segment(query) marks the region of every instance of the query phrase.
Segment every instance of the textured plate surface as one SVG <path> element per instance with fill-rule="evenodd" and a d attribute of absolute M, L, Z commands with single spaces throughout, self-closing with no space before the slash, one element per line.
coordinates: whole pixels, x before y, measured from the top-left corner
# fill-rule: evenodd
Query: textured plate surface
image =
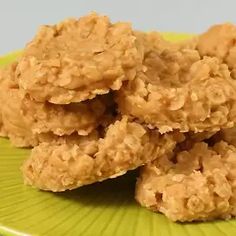
<path fill-rule="evenodd" d="M 22 163 L 29 154 L 29 150 L 23 149 L 18 149 L 11 146 L 8 140 L 4 139 L 0 139 L 0 236 L 4 235 L 47 235 L 51 236 L 68 235 L 75 236 L 73 235 L 94 236 L 100 235 L 115 236 L 187 236 L 232 236 L 236 235 L 236 220 L 226 221 L 217 221 L 204 223 L 182 224 L 173 223 L 166 219 L 163 215 L 153 213 L 140 206 L 133 200 L 136 172 L 132 172 L 125 176 L 84 187 L 77 190 L 57 194 L 39 191 L 23 185 L 21 173 L 19 169 Z M 4 57 L 0 57 L 0 64 L 5 65 L 17 57 L 19 52 Z M 168 33 L 164 35 L 169 39 L 173 40 L 186 38 L 187 36 L 183 34 L 178 34 Z"/>

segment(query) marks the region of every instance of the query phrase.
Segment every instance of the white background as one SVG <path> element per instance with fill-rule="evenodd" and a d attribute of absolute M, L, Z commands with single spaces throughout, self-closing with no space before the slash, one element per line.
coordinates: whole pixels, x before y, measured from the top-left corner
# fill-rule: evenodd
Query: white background
<path fill-rule="evenodd" d="M 33 37 L 39 25 L 44 24 L 50 24 L 55 23 L 67 17 L 78 17 L 93 11 L 104 14 L 109 15 L 113 21 L 131 21 L 136 29 L 145 30 L 153 30 L 198 33 L 204 31 L 212 24 L 223 22 L 231 22 L 236 23 L 236 0 L 158 0 L 65 0 L 0 0 L 0 54 L 4 54 L 14 50 L 23 48 L 26 43 Z"/>

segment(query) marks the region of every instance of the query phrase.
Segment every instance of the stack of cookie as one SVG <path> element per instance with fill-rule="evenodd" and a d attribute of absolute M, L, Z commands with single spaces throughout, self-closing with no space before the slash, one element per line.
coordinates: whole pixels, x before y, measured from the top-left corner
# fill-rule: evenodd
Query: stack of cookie
<path fill-rule="evenodd" d="M 77 188 L 84 185 L 123 175 L 129 170 L 142 166 L 136 189 L 135 197 L 140 204 L 155 211 L 161 212 L 174 221 L 206 220 L 216 218 L 229 218 L 236 215 L 236 148 L 236 139 L 234 126 L 236 121 L 236 87 L 234 61 L 236 57 L 234 43 L 236 36 L 236 26 L 228 24 L 214 27 L 204 34 L 187 42 L 175 43 L 166 42 L 157 32 L 147 33 L 134 31 L 128 23 L 111 23 L 107 17 L 93 14 L 78 19 L 68 19 L 54 26 L 43 26 L 32 41 L 27 45 L 18 61 L 1 71 L 0 78 L 1 93 L 0 135 L 9 137 L 14 146 L 21 147 L 33 147 L 31 154 L 22 167 L 25 183 L 43 190 L 58 192 Z"/>
<path fill-rule="evenodd" d="M 111 24 L 108 17 L 92 14 L 78 20 L 70 19 L 54 26 L 43 26 L 33 40 L 26 46 L 20 59 L 2 72 L 1 80 L 2 94 L 2 133 L 9 137 L 14 145 L 20 147 L 34 146 L 31 156 L 22 167 L 26 183 L 34 185 L 41 189 L 55 191 L 62 191 L 121 175 L 129 170 L 145 164 L 173 149 L 179 137 L 167 134 L 162 136 L 157 129 L 149 129 L 137 121 L 119 113 L 114 99 L 115 95 L 112 91 L 119 91 L 124 83 L 135 78 L 138 72 L 143 70 L 144 46 L 145 34 L 134 32 L 129 23 L 121 23 Z"/>

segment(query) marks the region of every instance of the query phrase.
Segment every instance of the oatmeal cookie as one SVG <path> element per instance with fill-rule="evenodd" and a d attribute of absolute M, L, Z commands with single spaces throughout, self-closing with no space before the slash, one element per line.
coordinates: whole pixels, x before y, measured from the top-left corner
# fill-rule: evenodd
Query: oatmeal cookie
<path fill-rule="evenodd" d="M 73 102 L 79 102 L 93 98 L 97 95 L 107 93 L 111 90 L 119 90 L 124 80 L 132 80 L 141 66 L 143 57 L 143 50 L 129 23 L 118 23 L 112 24 L 107 16 L 101 16 L 94 13 L 79 19 L 69 19 L 53 26 L 42 26 L 36 36 L 26 47 L 17 67 L 17 77 L 20 87 L 34 99 L 41 102 L 49 101 L 50 103 L 61 104 L 67 104 Z"/>
<path fill-rule="evenodd" d="M 142 205 L 154 211 L 160 212 L 164 214 L 170 219 L 174 221 L 202 221 L 220 218 L 227 219 L 236 216 L 236 148 L 221 140 L 212 147 L 203 142 L 195 143 L 191 149 L 187 149 L 181 152 L 164 155 L 160 158 L 142 168 L 136 187 L 136 200 Z"/>
<path fill-rule="evenodd" d="M 129 121 L 126 116 L 114 123 L 105 130 L 105 134 L 101 134 L 97 136 L 81 137 L 81 143 L 75 144 L 68 143 L 61 145 L 53 145 L 49 143 L 42 143 L 33 149 L 30 158 L 24 164 L 22 168 L 23 173 L 26 184 L 32 185 L 40 189 L 57 192 L 77 188 L 81 186 L 110 178 L 114 178 L 124 174 L 128 171 L 136 168 L 147 163 L 172 150 L 175 146 L 176 142 L 180 137 L 168 134 L 162 135 L 155 130 L 150 130 L 145 128 L 140 124 L 133 121 Z"/>
<path fill-rule="evenodd" d="M 106 115 L 112 107 L 109 107 L 110 99 L 113 98 L 109 95 L 102 95 L 90 100 L 78 103 L 73 103 L 65 105 L 57 105 L 46 102 L 37 102 L 26 95 L 21 101 L 21 108 L 22 114 L 28 121 L 31 125 L 32 132 L 36 134 L 51 132 L 55 134 L 60 136 L 65 135 L 69 135 L 76 132 L 80 135 L 88 135 L 92 131 L 106 119 Z"/>
<path fill-rule="evenodd" d="M 183 49 L 181 50 L 168 50 L 161 53 L 149 53 L 144 60 L 144 65 L 146 65 L 146 70 L 138 74 L 134 80 L 126 82 L 122 88 L 116 92 L 116 100 L 119 106 L 119 110 L 123 114 L 138 118 L 142 122 L 148 124 L 150 128 L 155 126 L 162 133 L 168 132 L 174 130 L 178 130 L 182 132 L 201 132 L 205 131 L 214 132 L 224 128 L 232 127 L 236 119 L 236 83 L 231 77 L 227 65 L 221 64 L 217 58 L 207 57 L 201 58 L 196 50 Z"/>

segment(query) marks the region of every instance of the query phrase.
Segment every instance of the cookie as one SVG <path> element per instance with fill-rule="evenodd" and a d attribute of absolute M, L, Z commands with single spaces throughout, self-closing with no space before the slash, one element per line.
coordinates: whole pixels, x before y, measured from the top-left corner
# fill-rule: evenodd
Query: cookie
<path fill-rule="evenodd" d="M 116 177 L 124 174 L 128 171 L 136 168 L 149 162 L 170 151 L 174 148 L 178 138 L 170 134 L 161 135 L 155 130 L 150 130 L 144 127 L 140 124 L 134 121 L 129 121 L 127 117 L 123 118 L 110 125 L 105 131 L 96 136 L 88 136 L 80 137 L 81 141 L 76 144 L 67 143 L 62 145 L 55 145 L 48 143 L 42 143 L 33 149 L 30 158 L 26 160 L 22 168 L 24 179 L 26 184 L 32 185 L 40 189 L 57 192 L 69 189 L 74 189 L 78 187 L 107 179 Z"/>
<path fill-rule="evenodd" d="M 184 49 L 182 50 L 166 50 L 159 54 L 154 52 L 147 55 L 144 61 L 146 68 L 143 72 L 139 73 L 134 80 L 126 82 L 122 88 L 116 92 L 116 99 L 121 113 L 136 118 L 152 127 L 158 128 L 161 133 L 177 130 L 181 132 L 214 132 L 218 131 L 222 128 L 228 128 L 233 126 L 236 119 L 236 95 L 235 91 L 236 87 L 236 83 L 230 75 L 227 65 L 221 64 L 217 58 L 209 57 L 200 58 L 199 53 L 195 50 Z"/>
<path fill-rule="evenodd" d="M 190 149 L 186 149 L 180 152 L 164 155 L 160 158 L 142 168 L 136 186 L 136 193 L 135 198 L 141 205 L 150 209 L 164 214 L 173 221 L 203 221 L 221 218 L 228 219 L 236 215 L 236 157 L 236 148 L 221 140 L 212 147 L 204 142 L 195 143 Z"/>
<path fill-rule="evenodd" d="M 114 105 L 112 96 L 108 94 L 99 96 L 91 100 L 83 102 L 64 105 L 59 105 L 51 104 L 47 102 L 43 103 L 38 102 L 32 99 L 29 95 L 25 95 L 24 91 L 20 90 L 15 80 L 15 69 L 17 64 L 14 63 L 4 70 L 3 73 L 0 84 L 2 91 L 0 96 L 1 104 L 1 136 L 8 136 L 13 144 L 19 147 L 36 146 L 39 142 L 58 138 L 56 136 L 72 135 L 70 134 L 77 133 L 80 135 L 87 135 L 98 127 L 106 122 L 111 114 Z M 42 137 L 50 137 L 46 139 Z"/>
<path fill-rule="evenodd" d="M 143 50 L 129 23 L 118 23 L 112 24 L 107 16 L 101 16 L 94 13 L 77 19 L 68 19 L 54 26 L 42 26 L 36 36 L 26 47 L 17 67 L 17 76 L 20 87 L 26 91 L 31 97 L 37 101 L 43 102 L 47 101 L 51 103 L 60 104 L 67 104 L 73 102 L 79 102 L 93 98 L 97 95 L 105 94 L 112 90 L 118 90 L 122 85 L 123 81 L 132 80 L 141 66 L 143 57 Z"/>

